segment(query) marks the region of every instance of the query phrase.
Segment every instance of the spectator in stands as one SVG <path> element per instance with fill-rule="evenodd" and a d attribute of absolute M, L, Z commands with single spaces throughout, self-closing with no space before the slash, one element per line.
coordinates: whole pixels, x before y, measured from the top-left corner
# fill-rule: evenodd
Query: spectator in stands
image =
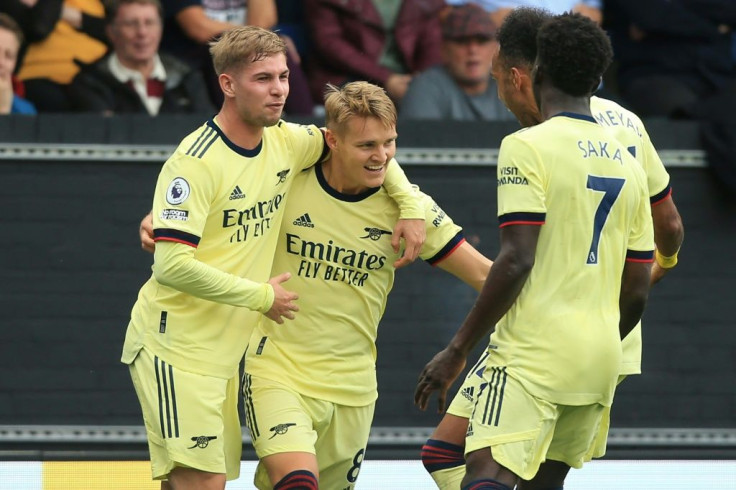
<path fill-rule="evenodd" d="M 0 115 L 13 114 L 36 114 L 35 107 L 31 103 L 20 97 L 16 93 L 13 74 L 15 69 L 18 55 L 20 48 L 23 43 L 23 34 L 20 28 L 13 18 L 6 14 L 0 12 Z"/>
<path fill-rule="evenodd" d="M 43 2 L 36 0 L 3 0 L 0 4 L 0 13 L 5 13 L 15 20 L 19 26 L 23 34 L 23 43 L 19 52 L 17 62 L 17 66 L 21 65 L 27 43 L 35 42 L 46 37 L 51 31 L 56 21 L 60 17 L 63 0 L 47 0 Z"/>
<path fill-rule="evenodd" d="M 53 24 L 53 28 L 46 37 L 29 45 L 21 66 L 18 76 L 25 84 L 27 98 L 34 103 L 39 112 L 64 112 L 72 109 L 67 93 L 68 85 L 79 71 L 79 67 L 75 61 L 90 63 L 104 56 L 107 51 L 104 30 L 104 7 L 101 0 L 64 0 L 60 9 L 56 0 L 45 0 L 37 4 L 44 12 L 37 12 L 38 16 L 56 13 L 57 18 L 45 21 Z"/>
<path fill-rule="evenodd" d="M 164 36 L 162 42 L 162 49 L 175 55 L 203 73 L 211 99 L 215 105 L 221 105 L 223 97 L 208 51 L 208 43 L 216 38 L 223 32 L 236 26 L 249 25 L 271 29 L 277 24 L 278 16 L 275 0 L 232 0 L 225 2 L 221 0 L 163 0 L 164 22 Z M 282 36 L 289 47 L 287 54 L 287 65 L 290 71 L 290 95 L 284 109 L 287 115 L 312 115 L 314 104 L 309 92 L 307 80 L 301 67 L 301 61 L 296 49 L 288 37 Z"/>
<path fill-rule="evenodd" d="M 736 125 L 733 121 L 733 112 L 736 108 L 736 66 L 734 62 L 732 33 L 736 27 L 736 3 L 732 0 L 651 0 L 644 2 L 637 0 L 606 0 L 606 23 L 618 61 L 617 78 L 620 92 L 626 103 L 641 116 L 660 116 L 698 120 L 701 141 L 709 164 L 721 184 L 735 196 L 736 190 Z"/>
<path fill-rule="evenodd" d="M 159 0 L 113 0 L 108 3 L 106 14 L 106 31 L 112 45 L 112 52 L 96 63 L 84 66 L 71 84 L 69 93 L 76 110 L 98 112 L 105 114 L 126 113 L 147 113 L 151 115 L 162 113 L 182 113 L 201 112 L 214 113 L 214 107 L 210 102 L 202 75 L 171 55 L 158 52 L 162 34 L 162 12 Z"/>
<path fill-rule="evenodd" d="M 618 63 L 617 74 L 619 88 L 624 99 L 639 116 L 693 117 L 703 99 L 718 92 L 736 79 L 736 68 L 733 60 L 731 31 L 736 27 L 736 3 L 732 0 L 651 0 L 645 3 L 638 0 L 606 0 L 606 27 L 611 37 Z"/>
<path fill-rule="evenodd" d="M 490 75 L 492 58 L 498 49 L 498 43 L 494 38 L 496 29 L 489 16 L 476 4 L 469 3 L 451 8 L 442 21 L 442 64 L 434 66 L 414 77 L 402 102 L 400 114 L 401 119 L 459 120 L 466 121 L 499 120 L 514 120 L 513 114 L 509 112 L 497 96 L 497 85 Z"/>
<path fill-rule="evenodd" d="M 500 26 L 507 15 L 514 9 L 519 7 L 542 8 L 554 14 L 559 14 L 570 11 L 584 15 L 590 18 L 600 25 L 602 18 L 602 0 L 447 0 L 448 5 L 456 5 L 470 3 L 475 3 L 481 6 L 485 10 L 490 13 L 491 18 L 496 26 Z"/>
<path fill-rule="evenodd" d="M 308 71 L 313 98 L 320 101 L 327 82 L 338 86 L 350 81 L 366 80 L 382 86 L 395 102 L 400 102 L 407 90 L 413 75 L 440 62 L 441 32 L 439 14 L 445 5 L 443 0 L 305 0 L 305 15 L 312 43 L 312 54 Z"/>

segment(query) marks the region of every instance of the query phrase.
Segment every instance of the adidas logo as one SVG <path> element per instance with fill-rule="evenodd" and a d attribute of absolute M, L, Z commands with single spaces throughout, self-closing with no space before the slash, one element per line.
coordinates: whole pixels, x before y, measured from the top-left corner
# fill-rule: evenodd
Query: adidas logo
<path fill-rule="evenodd" d="M 241 191 L 240 187 L 236 185 L 236 186 L 233 190 L 229 198 L 229 200 L 233 200 L 242 199 L 246 197 L 244 193 Z"/>
<path fill-rule="evenodd" d="M 293 222 L 294 225 L 299 226 L 310 228 L 314 228 L 314 225 L 311 220 L 308 213 L 306 213 L 299 217 L 295 220 Z"/>
<path fill-rule="evenodd" d="M 468 400 L 472 402 L 473 400 L 473 395 L 474 389 L 472 386 L 468 387 L 467 387 L 461 391 L 462 396 L 466 398 Z"/>

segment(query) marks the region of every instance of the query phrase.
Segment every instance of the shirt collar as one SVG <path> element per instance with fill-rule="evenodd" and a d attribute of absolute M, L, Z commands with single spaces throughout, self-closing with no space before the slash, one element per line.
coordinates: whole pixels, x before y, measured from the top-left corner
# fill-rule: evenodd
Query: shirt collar
<path fill-rule="evenodd" d="M 138 80 L 142 81 L 142 74 L 136 70 L 132 70 L 122 65 L 116 53 L 113 53 L 108 60 L 108 66 L 113 76 L 124 84 L 130 80 Z M 166 79 L 166 72 L 162 62 L 158 54 L 156 54 L 154 58 L 154 66 L 150 78 L 165 81 Z"/>

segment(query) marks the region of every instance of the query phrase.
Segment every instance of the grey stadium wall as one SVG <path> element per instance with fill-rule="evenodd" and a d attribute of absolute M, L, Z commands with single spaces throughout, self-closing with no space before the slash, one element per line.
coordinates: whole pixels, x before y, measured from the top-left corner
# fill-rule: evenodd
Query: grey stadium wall
<path fill-rule="evenodd" d="M 2 230 L 0 268 L 0 425 L 141 425 L 141 417 L 127 370 L 119 361 L 125 327 L 138 289 L 150 274 L 151 256 L 140 250 L 137 231 L 140 218 L 149 210 L 157 172 L 173 144 L 204 119 L 198 117 L 156 120 L 148 118 L 102 118 L 83 116 L 41 116 L 0 119 L 0 198 Z M 687 231 L 679 266 L 652 291 L 644 320 L 644 374 L 626 380 L 617 393 L 612 419 L 615 427 L 728 428 L 736 427 L 736 396 L 733 379 L 736 368 L 736 335 L 733 309 L 736 266 L 730 248 L 736 241 L 736 205 L 721 190 L 704 164 L 693 125 L 654 121 L 648 125 L 654 141 L 662 151 L 671 174 L 674 194 Z M 445 344 L 472 304 L 475 294 L 470 288 L 426 265 L 417 263 L 399 272 L 378 336 L 379 397 L 374 426 L 430 427 L 439 420 L 433 408 L 423 414 L 412 405 L 413 385 L 423 365 Z M 455 221 L 462 225 L 469 240 L 491 258 L 498 250 L 495 193 L 495 151 L 503 135 L 516 129 L 515 125 L 417 124 L 399 126 L 400 158 L 410 179 L 431 195 Z"/>

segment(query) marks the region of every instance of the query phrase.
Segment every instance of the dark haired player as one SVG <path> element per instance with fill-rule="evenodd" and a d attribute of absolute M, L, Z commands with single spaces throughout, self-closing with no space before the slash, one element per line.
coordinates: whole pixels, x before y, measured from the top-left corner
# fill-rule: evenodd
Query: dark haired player
<path fill-rule="evenodd" d="M 637 116 L 614 102 L 594 96 L 591 100 L 591 110 L 598 123 L 613 132 L 642 165 L 647 175 L 657 251 L 650 282 L 655 283 L 677 263 L 677 253 L 682 243 L 684 234 L 682 222 L 672 197 L 669 177 L 642 123 Z M 498 34 L 500 49 L 494 60 L 492 73 L 498 84 L 499 94 L 523 126 L 534 126 L 542 121 L 531 87 L 531 72 L 536 56 L 536 36 L 542 24 L 551 18 L 551 14 L 543 9 L 517 8 L 508 16 Z M 483 356 L 469 372 L 462 385 L 433 433 L 422 449 L 422 462 L 441 490 L 458 488 L 465 473 L 464 451 L 466 431 L 473 407 L 473 397 L 481 380 L 485 358 Z M 641 329 L 639 325 L 622 341 L 623 356 L 619 382 L 629 375 L 641 373 Z M 606 408 L 594 449 L 586 458 L 604 456 L 609 426 L 610 408 Z"/>
<path fill-rule="evenodd" d="M 590 97 L 613 56 L 609 40 L 599 27 L 583 16 L 566 14 L 550 20 L 538 31 L 536 63 L 531 75 L 535 98 L 544 122 L 506 137 L 501 144 L 498 168 L 498 210 L 501 229 L 501 249 L 478 299 L 450 344 L 427 364 L 416 387 L 415 402 L 424 410 L 432 392 L 440 389 L 440 409 L 447 389 L 463 368 L 467 354 L 486 333 L 493 331 L 466 438 L 466 472 L 461 488 L 510 490 L 519 482 L 522 489 L 561 488 L 570 467 L 579 467 L 594 448 L 601 420 L 611 403 L 621 364 L 621 340 L 632 330 L 641 317 L 648 293 L 654 244 L 646 176 L 641 166 L 611 132 L 597 124 L 590 108 Z M 513 112 L 518 100 L 507 100 L 499 84 L 499 95 Z"/>

